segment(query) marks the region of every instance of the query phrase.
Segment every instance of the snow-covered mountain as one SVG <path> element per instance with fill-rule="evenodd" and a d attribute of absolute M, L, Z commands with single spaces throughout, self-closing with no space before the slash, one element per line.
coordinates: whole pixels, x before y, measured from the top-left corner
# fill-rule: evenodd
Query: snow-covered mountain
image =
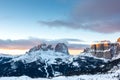
<path fill-rule="evenodd" d="M 39 45 L 32 48 L 25 54 L 20 56 L 16 56 L 12 57 L 13 56 L 8 56 L 4 55 L 0 56 L 0 76 L 2 77 L 21 76 L 28 76 L 34 78 L 42 77 L 47 78 L 59 76 L 71 76 L 76 75 L 93 74 L 98 74 L 107 73 L 113 69 L 116 66 L 120 64 L 120 59 L 115 59 L 111 61 L 110 60 L 106 60 L 93 57 L 94 56 L 83 55 L 73 56 L 69 55 L 67 46 L 63 43 L 59 43 L 54 47 L 51 46 L 53 45 L 49 45 L 43 44 Z"/>

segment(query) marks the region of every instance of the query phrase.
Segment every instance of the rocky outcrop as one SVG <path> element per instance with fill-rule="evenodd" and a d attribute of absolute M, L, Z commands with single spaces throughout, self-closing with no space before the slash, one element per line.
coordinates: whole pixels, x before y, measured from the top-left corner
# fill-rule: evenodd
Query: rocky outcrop
<path fill-rule="evenodd" d="M 110 59 L 115 56 L 119 54 L 120 54 L 120 47 L 119 38 L 117 41 L 119 42 L 112 43 L 109 41 L 101 41 L 95 44 L 92 44 L 91 49 L 91 53 L 95 56 L 97 57 Z"/>
<path fill-rule="evenodd" d="M 51 46 L 53 45 L 48 45 L 47 48 L 49 50 L 53 50 L 55 49 Z"/>
<path fill-rule="evenodd" d="M 69 55 L 68 48 L 66 44 L 62 43 L 58 43 L 55 47 L 54 49 L 53 46 L 49 44 L 50 45 L 48 45 L 44 43 L 42 44 L 41 44 L 30 49 L 29 52 L 32 52 L 40 50 L 44 51 L 53 50 L 54 51 L 55 49 L 55 52 L 59 52 Z"/>
<path fill-rule="evenodd" d="M 58 43 L 55 48 L 55 52 L 59 52 L 64 53 L 68 55 L 69 54 L 68 51 L 68 47 L 63 43 Z"/>
<path fill-rule="evenodd" d="M 117 41 L 118 45 L 117 43 L 117 53 L 120 53 L 120 38 L 118 38 Z"/>
<path fill-rule="evenodd" d="M 120 42 L 120 38 L 119 39 L 118 37 L 117 42 Z"/>
<path fill-rule="evenodd" d="M 46 51 L 50 50 L 54 50 L 55 49 L 51 46 L 53 45 L 48 45 L 44 43 L 42 44 L 41 44 L 30 49 L 29 52 L 32 52 L 40 50 Z"/>
<path fill-rule="evenodd" d="M 39 46 L 36 46 L 30 49 L 29 52 L 37 51 L 41 49 L 41 45 L 37 45 Z"/>
<path fill-rule="evenodd" d="M 40 49 L 44 51 L 45 51 L 49 50 L 47 48 L 47 44 L 44 43 L 40 45 Z"/>

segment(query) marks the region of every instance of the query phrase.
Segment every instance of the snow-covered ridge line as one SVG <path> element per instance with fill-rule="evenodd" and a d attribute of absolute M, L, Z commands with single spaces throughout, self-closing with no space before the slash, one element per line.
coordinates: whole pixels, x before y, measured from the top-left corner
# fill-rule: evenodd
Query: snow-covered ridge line
<path fill-rule="evenodd" d="M 61 43 L 59 43 L 55 48 L 51 48 L 51 46 L 49 46 L 49 49 L 47 45 L 42 45 L 35 47 L 34 47 L 27 52 L 26 54 L 12 58 L 6 57 L 1 57 L 0 60 L 0 76 L 21 76 L 25 75 L 34 78 L 40 78 L 38 77 L 48 78 L 60 76 L 67 76 L 80 75 L 91 74 L 95 74 L 100 73 L 98 74 L 106 73 L 112 69 L 115 66 L 120 63 L 120 59 L 114 60 L 113 61 L 101 59 L 93 56 L 89 53 L 87 54 L 83 54 L 75 56 L 72 56 L 68 54 L 68 49 L 65 44 Z"/>

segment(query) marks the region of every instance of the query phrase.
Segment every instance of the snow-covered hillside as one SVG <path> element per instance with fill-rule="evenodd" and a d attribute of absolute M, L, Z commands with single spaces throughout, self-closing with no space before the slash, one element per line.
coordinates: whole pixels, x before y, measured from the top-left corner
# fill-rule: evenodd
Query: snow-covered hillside
<path fill-rule="evenodd" d="M 63 76 L 53 78 L 49 79 L 45 78 L 31 78 L 26 76 L 16 77 L 1 77 L 0 80 L 120 80 L 120 70 L 117 70 L 117 71 L 113 73 L 103 74 L 90 75 L 86 75 L 74 76 L 67 77 Z"/>
<path fill-rule="evenodd" d="M 68 77 L 62 76 L 51 78 L 47 79 L 49 78 L 31 78 L 27 76 L 15 77 L 1 77 L 0 80 L 120 80 L 120 65 L 116 66 L 114 66 L 108 73 L 102 74 L 87 75 L 71 76 Z"/>
<path fill-rule="evenodd" d="M 33 77 L 35 80 L 48 80 L 48 78 L 52 78 L 52 80 L 57 80 L 61 79 L 66 80 L 99 80 L 103 79 L 108 80 L 115 80 L 119 77 L 120 71 L 119 72 L 120 66 L 119 68 L 120 63 L 120 59 L 118 55 L 118 57 L 113 59 L 114 60 L 109 60 L 95 57 L 93 56 L 89 53 L 84 53 L 80 55 L 74 56 L 69 55 L 67 46 L 63 43 L 59 43 L 54 49 L 51 45 L 48 45 L 44 44 L 36 46 L 30 49 L 26 54 L 19 56 L 13 56 L 1 55 L 0 58 L 0 80 L 8 79 L 13 80 L 32 80 Z M 11 76 L 16 76 L 14 77 Z"/>

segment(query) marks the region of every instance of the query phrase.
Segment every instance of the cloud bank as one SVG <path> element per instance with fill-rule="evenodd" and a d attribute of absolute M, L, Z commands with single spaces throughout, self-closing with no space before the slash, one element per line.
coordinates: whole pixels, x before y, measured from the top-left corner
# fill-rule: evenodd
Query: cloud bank
<path fill-rule="evenodd" d="M 10 49 L 15 50 L 13 49 L 24 50 L 29 49 L 33 47 L 42 43 L 50 44 L 54 46 L 58 43 L 65 43 L 69 48 L 70 49 L 85 49 L 83 48 L 90 46 L 86 44 L 77 44 L 69 43 L 69 41 L 80 42 L 84 42 L 82 40 L 76 39 L 65 39 L 53 40 L 49 40 L 34 38 L 29 38 L 31 39 L 27 39 L 13 40 L 8 39 L 10 40 L 4 40 L 0 39 L 0 49 L 8 49 L 12 50 Z"/>
<path fill-rule="evenodd" d="M 76 30 L 77 29 L 82 29 L 87 30 L 85 29 L 101 33 L 111 33 L 120 32 L 120 0 L 82 0 L 80 1 L 76 4 L 75 5 L 73 9 L 70 14 L 71 16 L 66 21 L 62 20 L 45 21 L 39 21 L 39 23 L 43 25 L 47 25 L 49 27 L 62 27 L 74 29 Z"/>

